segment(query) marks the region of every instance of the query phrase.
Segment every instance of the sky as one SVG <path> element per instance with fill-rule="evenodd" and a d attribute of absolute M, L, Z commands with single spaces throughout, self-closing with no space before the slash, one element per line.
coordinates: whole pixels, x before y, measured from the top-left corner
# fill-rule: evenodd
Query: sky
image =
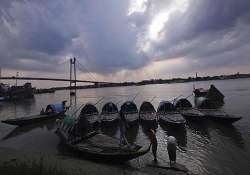
<path fill-rule="evenodd" d="M 69 58 L 77 57 L 77 75 L 78 79 L 119 82 L 128 81 L 139 81 L 145 79 L 184 77 L 194 76 L 197 71 L 200 76 L 227 74 L 239 72 L 244 73 L 250 73 L 250 0 L 244 0 L 167 0 L 95 0 L 71 0 L 0 0 L 0 65 L 2 72 L 2 76 L 14 76 L 18 70 L 19 76 L 54 77 L 62 78 L 69 77 Z M 48 83 L 36 83 L 37 86 L 48 86 Z M 60 86 L 64 84 L 56 83 Z"/>

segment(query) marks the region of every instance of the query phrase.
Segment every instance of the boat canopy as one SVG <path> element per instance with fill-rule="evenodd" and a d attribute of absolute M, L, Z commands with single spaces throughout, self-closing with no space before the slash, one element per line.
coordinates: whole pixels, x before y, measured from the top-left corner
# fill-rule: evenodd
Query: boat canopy
<path fill-rule="evenodd" d="M 46 108 L 46 112 L 49 112 L 47 111 L 52 110 L 52 112 L 57 113 L 62 112 L 66 109 L 64 109 L 64 105 L 61 103 L 59 104 L 49 104 Z"/>
<path fill-rule="evenodd" d="M 155 110 L 153 106 L 150 102 L 144 101 L 146 102 L 143 102 L 140 108 L 140 111 L 145 111 L 143 112 L 147 111 L 151 112 L 155 112 Z"/>
<path fill-rule="evenodd" d="M 174 108 L 192 108 L 192 104 L 185 98 L 182 98 L 176 101 L 174 106 L 176 107 Z"/>
<path fill-rule="evenodd" d="M 218 105 L 213 101 L 207 98 L 200 98 L 196 100 L 196 105 L 198 108 L 205 109 L 213 109 L 218 108 Z"/>
<path fill-rule="evenodd" d="M 98 109 L 92 104 L 89 103 L 85 105 L 82 109 L 80 115 L 83 115 L 88 114 L 86 115 L 94 114 L 98 114 Z"/>
<path fill-rule="evenodd" d="M 102 109 L 102 112 L 105 112 L 103 113 L 108 112 L 109 113 L 118 112 L 118 108 L 117 107 L 114 103 L 110 102 L 109 102 L 105 104 Z"/>
<path fill-rule="evenodd" d="M 121 111 L 126 113 L 127 112 L 138 112 L 138 110 L 136 104 L 132 101 L 128 101 L 124 103 L 123 104 L 121 107 Z"/>
<path fill-rule="evenodd" d="M 211 85 L 209 90 L 206 96 L 208 98 L 214 101 L 222 102 L 223 104 L 224 100 L 224 95 L 213 85 Z"/>
<path fill-rule="evenodd" d="M 174 111 L 175 110 L 174 106 L 171 102 L 167 101 L 161 101 L 158 107 L 157 112 L 163 112 Z"/>

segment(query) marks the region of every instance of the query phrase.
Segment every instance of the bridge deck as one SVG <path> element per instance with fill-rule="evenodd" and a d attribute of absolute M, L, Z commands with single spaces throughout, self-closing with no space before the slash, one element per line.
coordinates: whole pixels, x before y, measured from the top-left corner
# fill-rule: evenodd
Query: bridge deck
<path fill-rule="evenodd" d="M 17 80 L 15 79 L 20 80 L 35 80 L 50 81 L 60 81 L 73 82 L 77 81 L 75 82 L 91 83 L 102 83 L 104 84 L 109 83 L 113 83 L 111 82 L 103 82 L 97 81 L 81 80 L 72 80 L 68 79 L 54 78 L 46 78 L 38 77 L 40 78 L 30 77 L 16 77 L 12 76 L 14 77 L 0 77 L 0 81 L 1 79 L 4 80 Z"/>

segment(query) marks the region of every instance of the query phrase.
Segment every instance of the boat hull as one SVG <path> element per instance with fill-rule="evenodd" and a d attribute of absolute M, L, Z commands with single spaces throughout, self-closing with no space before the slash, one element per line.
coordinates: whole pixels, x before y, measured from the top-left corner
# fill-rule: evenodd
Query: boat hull
<path fill-rule="evenodd" d="M 175 127 L 181 126 L 179 127 L 184 126 L 185 126 L 186 122 L 186 121 L 182 116 L 181 114 L 173 114 L 169 113 L 171 114 L 158 114 L 159 122 L 161 122 L 171 126 L 177 126 Z"/>
<path fill-rule="evenodd" d="M 6 123 L 7 124 L 21 126 L 28 125 L 40 122 L 51 119 L 59 118 L 64 117 L 64 113 L 56 113 L 54 114 L 49 114 L 51 115 L 44 114 L 40 115 L 36 115 L 28 117 L 25 117 L 13 119 L 9 119 L 1 121 L 2 123 Z"/>
<path fill-rule="evenodd" d="M 101 123 L 104 124 L 111 124 L 117 122 L 119 118 L 119 113 L 112 113 L 108 114 L 110 113 L 104 113 L 106 114 L 101 114 Z"/>
<path fill-rule="evenodd" d="M 126 122 L 131 123 L 137 123 L 139 118 L 139 114 L 137 113 L 126 113 L 125 112 L 124 117 L 126 121 Z"/>
<path fill-rule="evenodd" d="M 202 109 L 201 112 L 205 115 L 206 119 L 221 123 L 227 124 L 231 124 L 241 119 L 242 117 L 231 116 L 226 113 L 222 111 L 216 110 L 206 109 Z"/>
<path fill-rule="evenodd" d="M 98 152 L 93 149 L 92 150 L 87 148 L 85 150 L 84 148 L 80 149 L 79 148 L 79 147 L 70 143 L 67 139 L 67 137 L 61 129 L 57 129 L 56 133 L 60 138 L 63 143 L 69 147 L 69 148 L 85 158 L 96 161 L 106 162 L 119 163 L 125 162 L 132 159 L 136 158 L 145 154 L 149 152 L 150 148 L 150 147 L 144 150 L 145 149 L 139 149 L 138 151 L 128 152 L 123 152 L 119 151 L 115 152 Z"/>
<path fill-rule="evenodd" d="M 185 110 L 180 110 L 181 115 L 188 121 L 203 121 L 205 118 L 204 114 L 198 110 L 194 109 L 183 109 Z"/>

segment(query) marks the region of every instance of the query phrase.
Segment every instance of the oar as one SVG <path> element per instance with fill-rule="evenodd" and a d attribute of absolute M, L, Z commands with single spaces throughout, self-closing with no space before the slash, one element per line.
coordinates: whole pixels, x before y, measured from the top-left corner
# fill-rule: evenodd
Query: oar
<path fill-rule="evenodd" d="M 96 105 L 104 99 L 106 98 L 104 97 L 100 98 L 94 105 L 95 106 Z"/>
<path fill-rule="evenodd" d="M 186 99 L 194 95 L 192 94 L 194 93 L 191 94 L 184 99 Z"/>
<path fill-rule="evenodd" d="M 119 101 L 115 104 L 116 106 L 121 102 L 123 101 L 121 100 Z"/>
<path fill-rule="evenodd" d="M 73 116 L 84 106 L 82 105 L 86 105 L 84 103 L 81 105 L 80 106 L 71 116 Z"/>
<path fill-rule="evenodd" d="M 133 102 L 139 94 L 140 93 L 137 93 L 132 100 Z"/>
<path fill-rule="evenodd" d="M 150 101 L 150 104 L 156 97 L 155 95 Z"/>
<path fill-rule="evenodd" d="M 178 96 L 173 99 L 172 102 L 174 102 L 181 97 L 183 97 L 182 93 L 181 95 Z"/>

